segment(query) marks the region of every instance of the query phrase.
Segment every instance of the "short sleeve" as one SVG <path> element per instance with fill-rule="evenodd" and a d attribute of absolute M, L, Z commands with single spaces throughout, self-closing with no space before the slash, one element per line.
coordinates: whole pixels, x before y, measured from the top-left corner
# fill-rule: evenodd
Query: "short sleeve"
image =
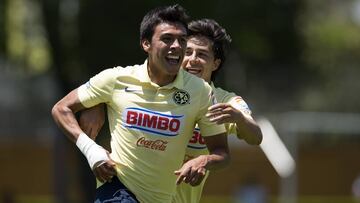
<path fill-rule="evenodd" d="M 234 96 L 236 97 L 231 98 L 229 102 L 228 103 L 234 108 L 240 111 L 247 117 L 252 119 L 251 113 L 252 115 L 252 113 L 249 107 L 246 102 L 241 98 L 243 97 L 238 96 Z"/>
<path fill-rule="evenodd" d="M 117 68 L 113 68 L 111 69 L 107 69 L 101 72 L 93 77 L 86 83 L 82 85 L 78 88 L 78 97 L 80 101 L 85 107 L 89 107 L 94 106 L 100 103 L 107 103 L 111 99 L 116 80 L 116 76 Z"/>

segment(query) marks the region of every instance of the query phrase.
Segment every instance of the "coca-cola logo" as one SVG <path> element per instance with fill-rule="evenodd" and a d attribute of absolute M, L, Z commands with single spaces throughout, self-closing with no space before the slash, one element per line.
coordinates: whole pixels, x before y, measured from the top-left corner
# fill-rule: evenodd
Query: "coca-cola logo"
<path fill-rule="evenodd" d="M 136 145 L 139 147 L 143 147 L 154 150 L 165 151 L 166 148 L 168 143 L 167 141 L 159 140 L 161 139 L 154 140 L 146 139 L 145 137 L 142 137 L 137 141 Z"/>

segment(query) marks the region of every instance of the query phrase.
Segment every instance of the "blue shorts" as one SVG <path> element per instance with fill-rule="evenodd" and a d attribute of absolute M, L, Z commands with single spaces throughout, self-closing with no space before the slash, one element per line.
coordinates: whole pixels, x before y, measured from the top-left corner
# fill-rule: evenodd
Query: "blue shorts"
<path fill-rule="evenodd" d="M 117 177 L 114 177 L 111 182 L 107 182 L 103 184 L 103 185 L 96 189 L 95 203 L 139 203 L 134 194 L 127 189 L 120 181 Z"/>

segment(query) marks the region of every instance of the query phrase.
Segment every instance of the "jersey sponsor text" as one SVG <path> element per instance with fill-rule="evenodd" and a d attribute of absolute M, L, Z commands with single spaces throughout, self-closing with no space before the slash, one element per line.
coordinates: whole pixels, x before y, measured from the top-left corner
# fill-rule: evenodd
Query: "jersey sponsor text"
<path fill-rule="evenodd" d="M 159 140 L 161 139 L 155 140 L 148 140 L 144 137 L 142 137 L 137 141 L 136 145 L 140 147 L 143 147 L 148 148 L 154 150 L 165 151 L 168 142 L 167 141 Z"/>
<path fill-rule="evenodd" d="M 127 108 L 124 113 L 124 117 L 126 125 L 126 127 L 131 128 L 137 129 L 143 131 L 159 135 L 166 136 L 174 136 L 178 135 L 180 130 L 184 115 L 170 115 L 156 112 L 145 109 L 137 108 Z"/>

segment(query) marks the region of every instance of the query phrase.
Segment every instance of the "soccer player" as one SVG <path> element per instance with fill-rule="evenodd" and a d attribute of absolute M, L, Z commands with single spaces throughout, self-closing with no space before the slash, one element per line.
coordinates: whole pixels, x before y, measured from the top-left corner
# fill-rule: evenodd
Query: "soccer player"
<path fill-rule="evenodd" d="M 205 171 L 224 167 L 229 161 L 229 155 L 224 125 L 218 125 L 212 122 L 205 115 L 208 109 L 214 102 L 211 86 L 199 78 L 179 68 L 185 54 L 188 17 L 182 7 L 178 5 L 156 8 L 147 13 L 142 20 L 140 28 L 140 45 L 148 55 L 147 59 L 144 64 L 124 67 L 117 67 L 104 70 L 90 79 L 87 83 L 72 91 L 55 104 L 52 110 L 52 114 L 55 121 L 69 139 L 74 142 L 87 159 L 90 166 L 99 182 L 96 192 L 96 202 L 120 202 L 171 203 L 177 185 L 184 181 L 188 183 L 195 183 L 205 175 Z M 100 103 L 105 103 L 108 111 L 109 127 L 111 135 L 111 154 L 87 136 L 76 121 L 75 113 L 83 109 L 92 107 Z M 187 144 L 197 123 L 211 153 L 193 159 L 187 162 L 179 169 L 183 161 Z"/>
<path fill-rule="evenodd" d="M 218 103 L 209 108 L 208 116 L 214 122 L 226 124 L 227 132 L 228 135 L 232 134 L 236 135 L 240 139 L 244 139 L 248 144 L 255 145 L 259 145 L 262 140 L 262 134 L 259 127 L 252 117 L 250 109 L 243 99 L 235 94 L 214 86 L 213 81 L 217 72 L 222 66 L 226 58 L 226 49 L 231 42 L 231 38 L 221 26 L 213 20 L 206 19 L 200 20 L 189 22 L 189 35 L 184 59 L 182 66 L 185 70 L 203 79 L 211 85 Z M 176 193 L 173 203 L 196 203 L 200 201 L 201 195 L 205 181 L 200 178 L 196 181 L 186 184 L 182 184 L 178 185 Z M 104 121 L 104 108 L 100 106 L 83 111 L 80 117 L 80 123 L 83 129 L 89 131 L 92 135 L 94 140 Z M 188 144 L 184 161 L 185 162 L 201 155 L 208 154 L 208 150 L 205 144 L 205 139 L 201 136 L 199 128 L 194 129 L 193 135 Z"/>
<path fill-rule="evenodd" d="M 231 37 L 227 34 L 226 30 L 219 25 L 216 21 L 209 19 L 202 19 L 190 22 L 188 26 L 189 30 L 189 36 L 187 42 L 187 46 L 184 59 L 182 66 L 185 70 L 203 79 L 211 85 L 218 103 L 210 107 L 207 115 L 214 122 L 221 124 L 225 124 L 228 135 L 232 134 L 236 135 L 240 139 L 244 139 L 248 144 L 255 145 L 259 145 L 262 140 L 262 134 L 259 127 L 252 117 L 250 109 L 243 99 L 235 94 L 214 86 L 213 80 L 225 61 L 226 57 L 225 53 L 227 48 L 231 41 Z M 201 196 L 205 180 L 198 179 L 202 182 L 187 184 L 181 184 L 177 187 L 177 191 L 173 203 L 196 203 L 200 201 Z M 208 150 L 198 128 L 195 128 L 193 136 L 188 145 L 184 162 L 205 154 L 208 154 Z M 195 184 L 195 188 L 190 186 Z"/>

